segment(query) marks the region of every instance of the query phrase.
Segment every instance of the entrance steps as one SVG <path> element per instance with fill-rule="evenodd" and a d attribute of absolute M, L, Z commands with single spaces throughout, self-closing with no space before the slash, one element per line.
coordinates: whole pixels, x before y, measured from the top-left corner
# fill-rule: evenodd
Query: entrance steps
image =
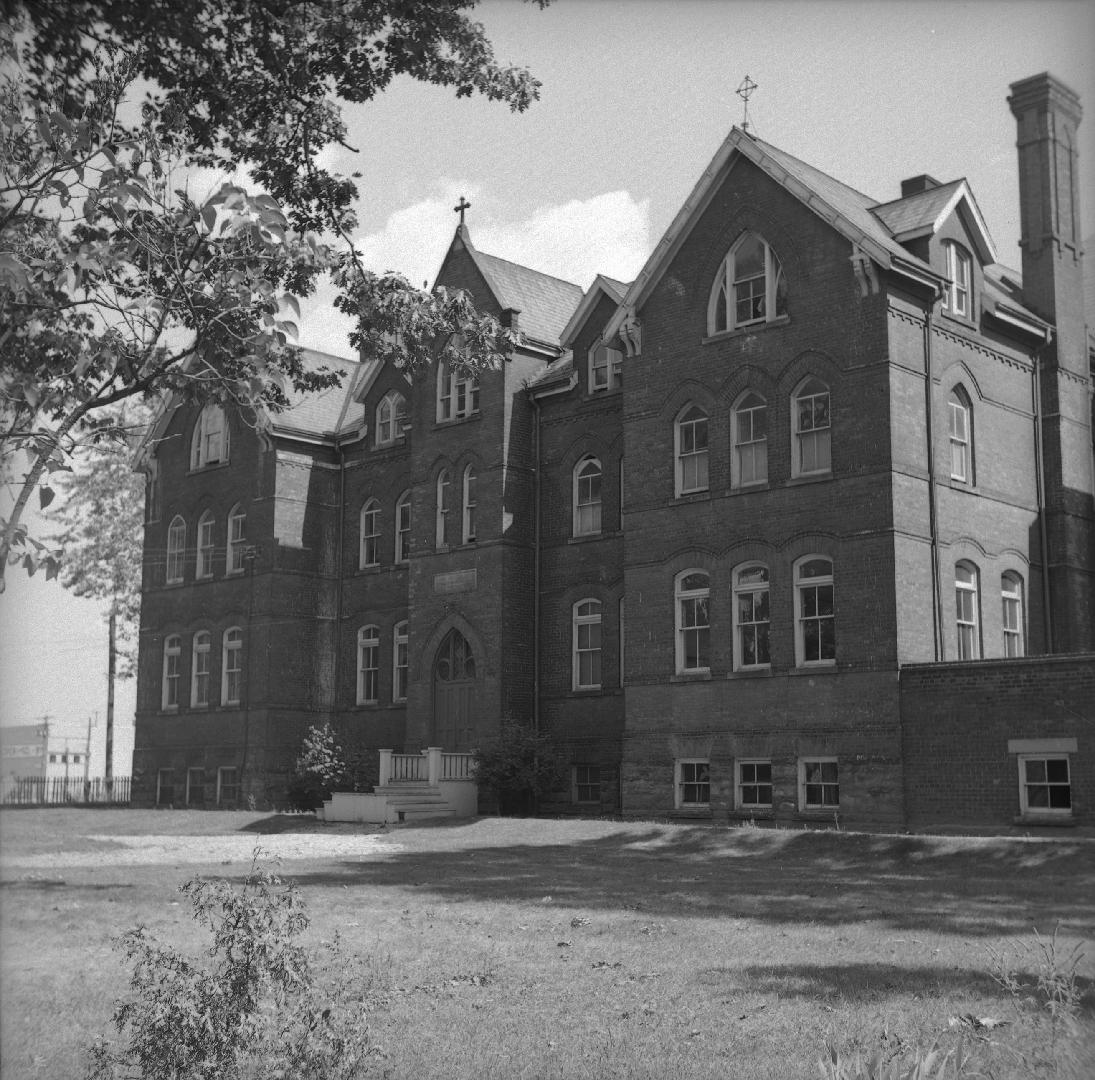
<path fill-rule="evenodd" d="M 392 815 L 387 820 L 398 822 L 419 821 L 454 817 L 456 813 L 437 787 L 421 781 L 403 781 L 374 786 L 374 794 L 385 798 L 387 806 Z"/>

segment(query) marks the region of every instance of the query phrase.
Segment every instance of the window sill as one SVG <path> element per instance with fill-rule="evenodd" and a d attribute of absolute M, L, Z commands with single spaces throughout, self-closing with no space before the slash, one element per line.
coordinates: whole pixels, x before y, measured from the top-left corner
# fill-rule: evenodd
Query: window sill
<path fill-rule="evenodd" d="M 839 671 L 836 660 L 827 662 L 805 665 L 801 664 L 787 671 L 787 674 L 794 676 L 809 676 L 817 674 L 835 674 Z"/>
<path fill-rule="evenodd" d="M 827 471 L 793 476 L 784 481 L 784 486 L 796 486 L 816 483 L 834 480 L 832 469 Z"/>
<path fill-rule="evenodd" d="M 372 448 L 374 452 L 403 448 L 407 445 L 408 439 L 406 433 L 394 439 L 384 442 L 376 442 Z"/>
<path fill-rule="evenodd" d="M 690 672 L 678 672 L 670 677 L 670 683 L 682 683 L 710 681 L 712 677 L 711 670 L 706 670 Z"/>
<path fill-rule="evenodd" d="M 939 312 L 940 316 L 950 322 L 969 330 L 977 330 L 977 322 L 975 317 L 972 313 L 968 315 L 960 314 L 953 312 L 946 308 L 941 307 Z"/>
<path fill-rule="evenodd" d="M 439 418 L 435 420 L 434 429 L 439 430 L 471 422 L 476 422 L 481 420 L 482 416 L 481 412 L 477 411 L 467 415 L 443 419 Z"/>
<path fill-rule="evenodd" d="M 677 502 L 696 502 L 709 501 L 711 498 L 711 493 L 709 488 L 685 492 L 676 492 L 674 497 Z"/>
<path fill-rule="evenodd" d="M 701 338 L 701 344 L 715 343 L 730 339 L 747 336 L 773 328 L 785 326 L 790 324 L 790 315 L 781 315 L 769 320 L 755 322 L 731 329 L 713 333 Z"/>
<path fill-rule="evenodd" d="M 734 485 L 727 489 L 727 494 L 732 496 L 748 494 L 750 493 L 769 490 L 771 486 L 768 480 L 744 484 L 740 484 Z"/>
<path fill-rule="evenodd" d="M 672 818 L 681 819 L 709 819 L 713 816 L 710 805 L 698 805 L 687 805 L 674 808 L 670 815 Z"/>
<path fill-rule="evenodd" d="M 1076 826 L 1076 820 L 1071 814 L 1033 813 L 1028 812 L 1013 818 L 1013 824 L 1027 826 L 1042 826 L 1071 828 Z"/>
<path fill-rule="evenodd" d="M 193 476 L 214 471 L 221 469 L 227 468 L 231 461 L 220 461 L 200 466 L 197 468 L 190 468 L 186 471 L 188 476 Z"/>
<path fill-rule="evenodd" d="M 754 820 L 770 820 L 774 819 L 774 809 L 770 806 L 759 806 L 755 807 L 743 806 L 728 811 L 728 816 L 733 819 L 745 821 Z"/>
<path fill-rule="evenodd" d="M 569 697 L 580 697 L 601 696 L 605 690 L 600 686 L 594 687 L 572 687 Z"/>
<path fill-rule="evenodd" d="M 580 544 L 594 541 L 598 541 L 605 538 L 606 533 L 600 532 L 572 536 L 567 539 L 567 544 Z"/>
<path fill-rule="evenodd" d="M 772 675 L 771 665 L 760 666 L 733 670 L 727 673 L 726 678 L 732 679 L 768 678 Z"/>

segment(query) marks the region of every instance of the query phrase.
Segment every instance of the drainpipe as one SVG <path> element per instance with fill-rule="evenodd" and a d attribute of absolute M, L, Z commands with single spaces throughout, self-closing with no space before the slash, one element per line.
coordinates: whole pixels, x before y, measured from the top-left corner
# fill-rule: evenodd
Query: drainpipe
<path fill-rule="evenodd" d="M 338 711 L 342 662 L 342 627 L 344 568 L 343 564 L 344 554 L 345 495 L 346 488 L 345 471 L 346 466 L 344 445 L 342 441 L 336 439 L 336 446 L 339 462 L 338 522 L 336 536 L 336 604 L 333 675 L 332 712 Z"/>
<path fill-rule="evenodd" d="M 1043 629 L 1046 654 L 1052 654 L 1054 650 L 1052 608 L 1049 574 L 1049 553 L 1046 520 L 1044 461 L 1043 452 L 1043 412 L 1041 382 L 1042 360 L 1041 347 L 1034 352 L 1034 365 L 1032 370 L 1033 388 L 1036 482 L 1036 504 L 1039 526 L 1039 537 L 1042 559 L 1042 572 L 1041 576 L 1043 609 Z"/>
<path fill-rule="evenodd" d="M 541 676 L 540 621 L 541 534 L 541 406 L 535 394 L 529 394 L 534 413 L 534 478 L 533 597 L 534 603 L 533 638 L 533 730 L 535 735 L 539 735 L 540 723 L 540 682 Z"/>
<path fill-rule="evenodd" d="M 943 659 L 943 641 L 941 575 L 938 532 L 937 501 L 937 489 L 935 471 L 934 432 L 934 380 L 932 343 L 934 304 L 941 294 L 936 294 L 926 312 L 924 331 L 926 436 L 929 506 L 929 529 L 932 583 L 934 659 L 938 662 Z"/>

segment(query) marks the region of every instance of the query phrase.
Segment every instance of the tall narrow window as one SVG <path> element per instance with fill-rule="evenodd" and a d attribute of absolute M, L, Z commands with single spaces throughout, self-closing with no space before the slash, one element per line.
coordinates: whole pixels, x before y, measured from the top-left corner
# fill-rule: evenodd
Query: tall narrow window
<path fill-rule="evenodd" d="M 180 516 L 175 516 L 170 524 L 167 535 L 166 568 L 166 582 L 170 584 L 183 582 L 183 563 L 185 551 L 186 527 L 184 519 Z"/>
<path fill-rule="evenodd" d="M 359 569 L 379 565 L 380 527 L 380 505 L 377 499 L 370 499 L 364 504 L 360 513 L 360 540 Z"/>
<path fill-rule="evenodd" d="M 599 689 L 601 685 L 601 603 L 593 598 L 577 602 L 573 608 L 573 690 Z"/>
<path fill-rule="evenodd" d="M 197 469 L 223 462 L 228 460 L 228 429 L 223 408 L 217 404 L 209 403 L 203 409 L 198 418 L 193 434 L 191 450 L 191 469 Z"/>
<path fill-rule="evenodd" d="M 1017 573 L 1006 572 L 1001 579 L 1002 618 L 1004 653 L 1006 657 L 1021 657 L 1025 655 L 1023 582 Z"/>
<path fill-rule="evenodd" d="M 957 387 L 951 392 L 948 402 L 949 426 L 949 439 L 951 454 L 951 478 L 962 483 L 973 484 L 972 453 L 972 427 L 971 422 L 972 412 L 969 400 L 961 387 Z"/>
<path fill-rule="evenodd" d="M 945 246 L 947 266 L 947 274 L 950 280 L 944 295 L 944 307 L 956 315 L 967 317 L 971 315 L 972 310 L 971 299 L 971 272 L 972 264 L 971 257 L 965 249 L 952 242 L 947 242 Z"/>
<path fill-rule="evenodd" d="M 477 476 L 473 465 L 468 465 L 465 469 L 463 475 L 462 522 L 462 542 L 466 544 L 475 543 L 477 539 Z"/>
<path fill-rule="evenodd" d="M 749 392 L 740 399 L 732 412 L 731 422 L 733 449 L 732 474 L 732 486 L 739 487 L 765 483 L 768 477 L 767 433 L 767 403 L 757 393 Z"/>
<path fill-rule="evenodd" d="M 785 282 L 780 262 L 768 244 L 754 233 L 747 232 L 739 238 L 720 266 L 714 282 L 708 308 L 708 332 L 712 334 L 745 326 L 763 324 L 786 314 L 786 293 Z"/>
<path fill-rule="evenodd" d="M 396 391 L 389 391 L 377 406 L 376 419 L 375 443 L 378 447 L 394 444 L 402 435 L 406 417 L 406 402 L 402 394 Z"/>
<path fill-rule="evenodd" d="M 446 361 L 442 361 L 438 368 L 437 391 L 437 421 L 442 422 L 467 417 L 479 411 L 479 387 L 478 378 L 470 373 L 454 372 Z"/>
<path fill-rule="evenodd" d="M 393 701 L 401 701 L 406 700 L 407 694 L 409 667 L 409 650 L 408 625 L 406 621 L 398 623 L 394 628 L 393 641 Z"/>
<path fill-rule="evenodd" d="M 621 351 L 607 346 L 602 341 L 592 347 L 589 352 L 589 392 L 594 393 L 616 389 L 621 385 L 622 365 L 623 356 Z"/>
<path fill-rule="evenodd" d="M 675 425 L 676 463 L 676 495 L 707 490 L 709 482 L 708 467 L 708 416 L 702 409 L 694 405 L 685 409 L 678 418 Z"/>
<path fill-rule="evenodd" d="M 804 476 L 831 472 L 831 434 L 830 395 L 828 387 L 818 379 L 811 377 L 801 384 L 792 401 L 794 441 L 793 475 Z"/>
<path fill-rule="evenodd" d="M 396 530 L 394 555 L 396 564 L 409 561 L 410 543 L 411 511 L 411 495 L 408 490 L 402 494 L 397 501 L 395 509 Z"/>
<path fill-rule="evenodd" d="M 677 616 L 676 639 L 677 649 L 676 666 L 678 673 L 703 672 L 710 670 L 710 628 L 709 605 L 710 587 L 707 573 L 697 570 L 690 570 L 678 575 L 676 582 L 676 604 Z"/>
<path fill-rule="evenodd" d="M 165 638 L 164 647 L 162 689 L 161 706 L 163 710 L 174 710 L 178 708 L 179 702 L 179 690 L 181 643 L 181 637 L 177 635 L 172 635 Z"/>
<path fill-rule="evenodd" d="M 829 559 L 817 556 L 808 556 L 795 564 L 796 661 L 799 666 L 834 664 L 836 659 L 833 566 Z"/>
<path fill-rule="evenodd" d="M 602 525 L 602 470 L 600 462 L 595 457 L 586 457 L 581 460 L 575 468 L 573 475 L 573 527 L 575 536 L 592 535 L 600 533 Z"/>
<path fill-rule="evenodd" d="M 211 512 L 206 511 L 199 520 L 197 532 L 197 554 L 196 577 L 202 579 L 212 577 L 213 573 L 214 541 L 214 532 L 215 522 Z"/>
<path fill-rule="evenodd" d="M 236 504 L 229 513 L 228 524 L 227 573 L 240 573 L 244 570 L 246 545 L 245 536 L 246 514 L 241 505 Z"/>
<path fill-rule="evenodd" d="M 236 766 L 220 766 L 217 771 L 217 801 L 218 805 L 234 806 L 238 799 L 238 772 Z"/>
<path fill-rule="evenodd" d="M 769 635 L 770 622 L 769 609 L 769 573 L 767 567 L 759 564 L 739 568 L 734 577 L 735 645 L 735 666 L 745 670 L 763 668 L 770 666 Z"/>
<path fill-rule="evenodd" d="M 981 655 L 980 640 L 978 571 L 971 563 L 959 562 L 955 568 L 957 652 L 959 660 L 972 660 L 979 659 Z"/>
<path fill-rule="evenodd" d="M 192 655 L 191 708 L 203 708 L 209 706 L 210 675 L 211 634 L 207 631 L 198 631 L 193 638 Z"/>
<path fill-rule="evenodd" d="M 437 476 L 436 487 L 435 547 L 439 549 L 444 548 L 447 543 L 447 523 L 449 510 L 450 484 L 450 477 L 447 469 L 442 469 Z"/>
<path fill-rule="evenodd" d="M 157 770 L 156 805 L 171 805 L 174 801 L 173 769 L 167 768 Z"/>
<path fill-rule="evenodd" d="M 243 669 L 242 646 L 243 637 L 241 628 L 234 627 L 225 631 L 223 639 L 222 658 L 222 686 L 221 703 L 226 706 L 240 704 L 242 691 L 242 673 Z"/>
<path fill-rule="evenodd" d="M 379 631 L 376 626 L 368 626 L 360 629 L 358 633 L 358 644 L 357 667 L 358 674 L 357 687 L 357 704 L 376 704 L 379 700 L 379 652 L 380 646 Z"/>

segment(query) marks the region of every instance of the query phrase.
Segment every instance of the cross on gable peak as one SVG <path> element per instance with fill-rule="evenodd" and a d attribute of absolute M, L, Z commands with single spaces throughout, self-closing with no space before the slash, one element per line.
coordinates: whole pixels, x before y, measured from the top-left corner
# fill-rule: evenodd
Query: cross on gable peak
<path fill-rule="evenodd" d="M 465 222 L 465 211 L 470 208 L 472 204 L 466 200 L 464 196 L 461 194 L 458 205 L 453 208 L 454 212 L 458 212 L 460 216 L 460 226 L 464 226 Z"/>

